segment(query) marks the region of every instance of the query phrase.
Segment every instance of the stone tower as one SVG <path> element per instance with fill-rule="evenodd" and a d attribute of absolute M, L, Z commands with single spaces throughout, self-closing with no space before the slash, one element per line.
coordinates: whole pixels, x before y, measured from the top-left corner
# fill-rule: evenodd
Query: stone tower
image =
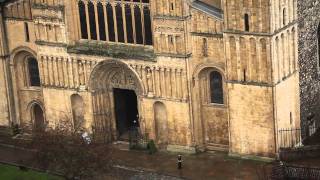
<path fill-rule="evenodd" d="M 278 0 L 268 1 L 256 0 L 225 0 L 223 3 L 225 28 L 224 32 L 227 67 L 226 65 L 228 79 L 229 109 L 230 132 L 237 135 L 231 135 L 231 151 L 241 152 L 247 154 L 254 150 L 268 153 L 273 152 L 277 152 L 277 133 L 281 128 L 300 127 L 299 106 L 299 88 L 298 84 L 299 80 L 297 63 L 296 18 L 296 1 Z M 257 136 L 252 136 L 252 134 L 257 134 Z"/>

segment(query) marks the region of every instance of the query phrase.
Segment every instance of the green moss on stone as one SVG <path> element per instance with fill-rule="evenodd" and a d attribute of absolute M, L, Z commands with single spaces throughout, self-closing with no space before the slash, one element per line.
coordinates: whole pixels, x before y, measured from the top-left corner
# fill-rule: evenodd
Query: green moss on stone
<path fill-rule="evenodd" d="M 105 42 L 89 41 L 85 41 L 81 42 L 77 42 L 75 45 L 69 46 L 68 47 L 68 53 L 80 54 L 89 55 L 104 56 L 116 58 L 127 59 L 137 59 L 153 61 L 155 57 L 154 51 L 152 47 L 142 46 L 138 46 L 126 44 L 106 43 Z"/>

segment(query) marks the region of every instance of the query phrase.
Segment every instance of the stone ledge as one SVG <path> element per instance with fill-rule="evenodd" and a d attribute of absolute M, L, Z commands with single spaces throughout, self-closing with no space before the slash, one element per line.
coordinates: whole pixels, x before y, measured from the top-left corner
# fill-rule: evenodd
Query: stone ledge
<path fill-rule="evenodd" d="M 167 151 L 177 153 L 192 154 L 196 154 L 196 148 L 188 146 L 174 145 L 168 145 L 167 147 Z"/>
<path fill-rule="evenodd" d="M 237 153 L 233 153 L 229 152 L 229 156 L 233 158 L 237 158 L 242 159 L 251 160 L 265 162 L 272 162 L 276 159 L 274 158 L 266 157 L 251 155 L 242 155 Z"/>
<path fill-rule="evenodd" d="M 90 55 L 103 56 L 125 59 L 136 59 L 150 61 L 155 61 L 155 56 L 153 48 L 151 47 L 141 45 L 141 46 L 127 44 L 111 43 L 102 42 L 96 41 L 80 41 L 75 43 L 75 45 L 71 45 L 67 47 L 67 53 L 78 54 Z"/>

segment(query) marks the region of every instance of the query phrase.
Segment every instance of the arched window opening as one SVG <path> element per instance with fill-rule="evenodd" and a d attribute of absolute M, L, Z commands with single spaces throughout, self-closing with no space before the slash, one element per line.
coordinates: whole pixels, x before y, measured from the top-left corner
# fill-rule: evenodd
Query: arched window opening
<path fill-rule="evenodd" d="M 80 21 L 81 37 L 83 39 L 88 39 L 87 24 L 86 16 L 85 11 L 85 6 L 84 2 L 80 1 L 79 1 L 78 5 L 79 11 Z"/>
<path fill-rule="evenodd" d="M 84 126 L 84 104 L 83 100 L 81 96 L 77 94 L 75 94 L 71 96 L 71 101 L 72 111 L 73 119 L 74 131 L 77 132 L 81 130 L 83 130 Z"/>
<path fill-rule="evenodd" d="M 143 44 L 143 38 L 142 29 L 141 14 L 140 8 L 137 5 L 134 9 L 135 24 L 136 30 L 136 43 L 139 44 Z"/>
<path fill-rule="evenodd" d="M 121 4 L 118 4 L 116 7 L 116 16 L 117 26 L 118 42 L 125 42 L 124 35 L 123 20 L 122 12 L 122 8 Z"/>
<path fill-rule="evenodd" d="M 97 40 L 96 25 L 95 13 L 94 4 L 91 2 L 89 2 L 88 5 L 89 18 L 90 30 L 91 39 L 96 40 Z"/>
<path fill-rule="evenodd" d="M 222 77 L 220 73 L 216 71 L 214 71 L 210 73 L 210 89 L 211 99 L 211 103 L 222 104 L 224 104 L 223 89 L 223 82 Z"/>
<path fill-rule="evenodd" d="M 32 108 L 31 107 L 32 118 L 33 122 L 34 130 L 38 132 L 39 131 L 43 131 L 45 127 L 43 126 L 45 125 L 44 120 L 44 114 L 42 109 L 39 104 L 34 104 Z"/>
<path fill-rule="evenodd" d="M 144 10 L 144 19 L 145 35 L 145 44 L 147 45 L 151 45 L 153 44 L 152 35 L 151 25 L 150 10 L 148 7 L 144 7 L 143 12 Z"/>
<path fill-rule="evenodd" d="M 126 24 L 127 42 L 130 43 L 134 43 L 133 34 L 132 18 L 132 16 L 131 7 L 128 5 L 125 6 L 125 12 Z"/>
<path fill-rule="evenodd" d="M 27 64 L 28 62 L 28 67 L 29 85 L 32 86 L 39 86 L 41 85 L 40 80 L 38 64 L 37 60 L 34 58 L 29 58 Z"/>
<path fill-rule="evenodd" d="M 247 14 L 245 14 L 244 17 L 245 31 L 249 31 L 250 29 L 249 15 Z"/>
<path fill-rule="evenodd" d="M 108 27 L 108 31 L 109 41 L 114 42 L 115 42 L 115 33 L 114 24 L 113 13 L 114 15 L 113 9 L 111 5 L 112 4 L 107 4 L 106 8 L 107 14 Z"/>
<path fill-rule="evenodd" d="M 106 37 L 105 20 L 106 21 L 104 17 L 104 15 L 103 6 L 101 2 L 100 1 L 97 5 L 98 16 L 99 32 L 100 40 L 105 41 L 107 40 Z"/>

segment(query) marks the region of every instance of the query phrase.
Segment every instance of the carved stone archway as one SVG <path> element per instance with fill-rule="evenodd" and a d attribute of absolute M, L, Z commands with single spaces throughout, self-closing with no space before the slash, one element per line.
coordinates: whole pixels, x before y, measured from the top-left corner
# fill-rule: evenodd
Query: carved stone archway
<path fill-rule="evenodd" d="M 113 92 L 114 88 L 128 90 L 133 90 L 136 94 L 138 98 L 138 109 L 140 117 L 140 125 L 141 131 L 143 134 L 144 124 L 142 117 L 143 115 L 141 109 L 141 98 L 145 95 L 145 91 L 141 80 L 139 76 L 130 66 L 123 62 L 115 60 L 107 60 L 97 64 L 94 68 L 92 72 L 90 77 L 89 88 L 92 94 L 93 116 L 94 120 L 92 125 L 94 133 L 99 135 L 102 140 L 107 141 L 117 140 L 117 135 L 116 122 L 115 111 L 114 96 Z"/>

